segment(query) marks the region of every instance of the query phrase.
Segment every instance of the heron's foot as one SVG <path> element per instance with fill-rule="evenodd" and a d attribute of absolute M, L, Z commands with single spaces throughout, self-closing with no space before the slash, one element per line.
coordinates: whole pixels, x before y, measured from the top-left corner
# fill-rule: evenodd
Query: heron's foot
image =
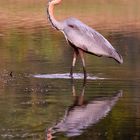
<path fill-rule="evenodd" d="M 74 78 L 73 75 L 73 67 L 72 65 L 70 72 L 70 77 L 73 78 Z"/>
<path fill-rule="evenodd" d="M 72 78 L 74 78 L 73 75 L 73 73 L 71 71 L 69 76 Z"/>
<path fill-rule="evenodd" d="M 88 78 L 87 77 L 87 73 L 85 69 L 85 67 L 83 71 L 84 71 L 84 79 Z"/>
<path fill-rule="evenodd" d="M 84 82 L 86 82 L 87 78 L 87 74 L 84 73 Z"/>

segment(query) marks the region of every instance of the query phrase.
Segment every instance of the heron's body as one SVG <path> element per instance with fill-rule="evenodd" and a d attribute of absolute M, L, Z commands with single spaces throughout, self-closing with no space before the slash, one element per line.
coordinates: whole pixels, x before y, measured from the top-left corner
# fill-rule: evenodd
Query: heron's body
<path fill-rule="evenodd" d="M 83 50 L 84 51 L 88 53 L 92 53 L 98 56 L 104 56 L 111 57 L 115 59 L 121 63 L 122 63 L 122 60 L 116 51 L 108 41 L 99 33 L 85 24 L 78 20 L 74 18 L 69 18 L 63 22 L 65 26 L 64 27 L 62 30 L 67 40 L 76 47 Z"/>
<path fill-rule="evenodd" d="M 61 0 L 51 0 L 53 1 L 49 2 L 48 12 L 48 16 L 51 23 L 53 27 L 54 27 L 62 32 L 63 32 L 64 35 L 66 39 L 69 43 L 74 49 L 74 54 L 72 66 L 74 68 L 76 60 L 78 54 L 80 54 L 80 55 L 82 59 L 84 71 L 86 74 L 85 69 L 85 62 L 83 56 L 83 52 L 85 52 L 93 54 L 99 56 L 105 56 L 110 57 L 116 60 L 117 62 L 122 63 L 123 63 L 123 59 L 122 58 L 107 40 L 101 34 L 96 31 L 79 20 L 75 18 L 69 18 L 61 22 L 59 22 L 54 18 L 53 11 L 53 6 L 61 2 Z M 72 68 L 71 71 L 71 75 L 72 73 L 73 68 Z"/>

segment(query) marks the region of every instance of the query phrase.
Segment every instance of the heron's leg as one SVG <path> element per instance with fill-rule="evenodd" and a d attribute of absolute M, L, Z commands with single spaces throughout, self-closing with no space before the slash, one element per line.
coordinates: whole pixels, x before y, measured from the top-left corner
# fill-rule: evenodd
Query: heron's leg
<path fill-rule="evenodd" d="M 86 69 L 86 68 L 84 56 L 84 52 L 80 49 L 78 49 L 78 51 L 80 55 L 82 61 L 83 67 L 84 77 L 85 81 L 87 76 Z"/>
<path fill-rule="evenodd" d="M 79 53 L 77 49 L 74 49 L 73 59 L 71 68 L 70 75 L 72 78 L 73 76 L 73 69 L 75 65 L 78 54 Z"/>

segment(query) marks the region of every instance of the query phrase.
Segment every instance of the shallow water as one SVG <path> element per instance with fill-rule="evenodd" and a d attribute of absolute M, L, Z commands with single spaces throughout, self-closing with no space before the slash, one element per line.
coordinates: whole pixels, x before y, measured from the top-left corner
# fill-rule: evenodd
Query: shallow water
<path fill-rule="evenodd" d="M 127 3 L 126 7 L 128 11 L 123 12 L 130 13 L 130 17 L 126 14 L 126 22 L 129 18 L 129 25 L 122 26 L 121 21 L 111 25 L 105 26 L 101 24 L 94 26 L 90 17 L 85 17 L 87 10 L 83 10 L 83 5 L 78 7 L 77 12 L 82 12 L 78 16 L 97 30 L 105 36 L 124 58 L 124 64 L 120 65 L 110 58 L 98 57 L 90 55 L 85 55 L 87 67 L 88 77 L 86 83 L 83 79 L 82 69 L 80 60 L 78 60 L 74 73 L 74 80 L 70 79 L 69 74 L 72 57 L 72 50 L 67 44 L 62 34 L 52 29 L 50 25 L 42 26 L 34 26 L 27 29 L 16 27 L 5 28 L 4 30 L 0 30 L 0 54 L 1 58 L 0 63 L 0 139 L 3 140 L 11 139 L 15 140 L 24 139 L 33 139 L 37 140 L 50 139 L 56 139 L 89 140 L 93 139 L 100 140 L 120 140 L 124 139 L 131 140 L 136 140 L 140 139 L 140 92 L 140 39 L 140 28 L 132 26 L 139 22 L 139 18 L 135 5 Z M 96 15 L 101 14 L 106 11 L 101 9 L 104 3 L 96 2 L 96 7 L 94 4 L 93 12 L 98 9 Z M 122 16 L 122 7 L 119 7 L 121 1 L 119 1 L 115 11 L 116 18 Z M 88 0 L 89 4 L 84 6 L 89 8 L 92 14 L 91 0 Z M 73 9 L 68 8 L 62 17 L 67 13 L 73 12 L 74 6 Z M 62 13 L 65 11 L 68 4 L 64 3 L 64 8 L 58 13 Z M 74 5 L 74 1 L 72 1 L 71 5 Z M 109 5 L 111 11 L 111 2 Z"/>
<path fill-rule="evenodd" d="M 32 76 L 36 78 L 40 78 L 55 79 L 71 79 L 70 73 L 66 73 L 60 74 L 56 73 L 58 74 L 40 74 L 34 75 Z M 84 79 L 84 74 L 82 73 L 73 73 L 73 78 L 76 79 Z M 106 78 L 103 78 L 91 75 L 88 74 L 85 80 L 87 79 L 94 80 L 99 80 L 100 79 L 101 80 Z"/>

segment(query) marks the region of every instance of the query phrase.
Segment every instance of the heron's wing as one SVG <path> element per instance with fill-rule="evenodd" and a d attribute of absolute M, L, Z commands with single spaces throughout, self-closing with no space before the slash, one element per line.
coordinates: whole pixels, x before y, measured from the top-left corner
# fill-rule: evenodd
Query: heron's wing
<path fill-rule="evenodd" d="M 70 18 L 65 21 L 65 25 L 66 25 L 63 31 L 67 40 L 69 40 L 72 44 L 81 49 L 87 52 L 89 52 L 98 55 L 103 55 L 107 56 L 112 57 L 113 52 L 115 52 L 115 50 L 109 42 L 99 33 L 93 29 L 86 25 L 80 21 L 74 18 Z"/>

